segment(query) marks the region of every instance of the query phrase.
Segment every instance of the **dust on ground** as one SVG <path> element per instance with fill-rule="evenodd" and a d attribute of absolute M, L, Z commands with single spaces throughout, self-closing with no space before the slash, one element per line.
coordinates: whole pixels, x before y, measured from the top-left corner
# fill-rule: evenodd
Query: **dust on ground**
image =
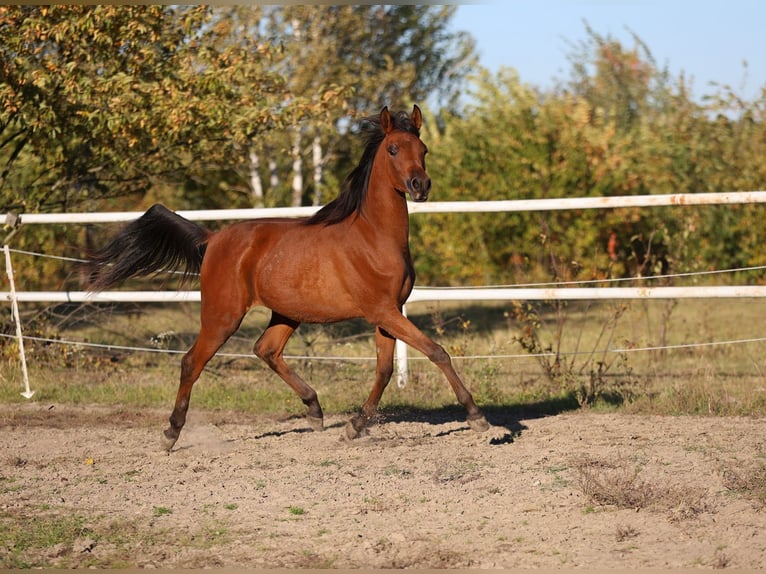
<path fill-rule="evenodd" d="M 334 568 L 493 568 L 542 567 L 594 568 L 761 567 L 766 563 L 764 464 L 766 457 L 766 419 L 638 416 L 576 412 L 544 417 L 513 417 L 500 411 L 486 413 L 493 427 L 481 435 L 469 430 L 459 411 L 389 413 L 360 440 L 341 439 L 346 417 L 328 416 L 325 433 L 309 432 L 303 419 L 194 411 L 172 454 L 161 451 L 160 438 L 168 413 L 152 410 L 34 404 L 0 406 L 0 522 L 9 546 L 5 566 L 239 567 Z M 62 527 L 76 525 L 70 537 L 44 538 L 38 531 Z"/>

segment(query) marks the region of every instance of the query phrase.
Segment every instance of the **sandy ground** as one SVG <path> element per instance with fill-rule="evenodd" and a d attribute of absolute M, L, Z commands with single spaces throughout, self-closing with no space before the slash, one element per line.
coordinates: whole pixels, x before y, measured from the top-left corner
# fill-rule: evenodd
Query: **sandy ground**
<path fill-rule="evenodd" d="M 160 436 L 168 412 L 36 405 L 0 407 L 0 515 L 3 528 L 29 532 L 67 517 L 81 519 L 81 535 L 48 547 L 20 547 L 24 536 L 15 535 L 16 547 L 6 550 L 32 565 L 63 566 L 189 567 L 386 568 L 514 568 L 519 567 L 616 568 L 760 568 L 766 564 L 766 519 L 763 469 L 766 458 L 766 419 L 632 416 L 581 412 L 538 418 L 510 418 L 501 412 L 487 413 L 493 428 L 481 435 L 468 430 L 458 411 L 390 415 L 371 428 L 367 436 L 352 442 L 341 439 L 345 417 L 329 417 L 325 433 L 308 432 L 304 420 L 191 411 L 189 422 L 172 454 L 160 451 Z"/>

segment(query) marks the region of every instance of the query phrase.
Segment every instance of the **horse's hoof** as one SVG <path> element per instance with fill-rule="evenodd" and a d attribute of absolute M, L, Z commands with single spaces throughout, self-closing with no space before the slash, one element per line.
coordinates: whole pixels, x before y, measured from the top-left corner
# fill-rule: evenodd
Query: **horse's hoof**
<path fill-rule="evenodd" d="M 467 423 L 472 430 L 476 432 L 486 432 L 490 427 L 489 423 L 483 415 L 478 416 L 480 417 L 475 418 L 471 418 L 467 419 Z"/>
<path fill-rule="evenodd" d="M 356 439 L 362 436 L 365 432 L 366 428 L 363 422 L 360 422 L 355 419 L 350 419 L 345 426 L 345 437 L 350 440 Z"/>
<path fill-rule="evenodd" d="M 345 426 L 345 435 L 347 439 L 352 440 L 359 438 L 360 434 L 354 427 L 352 421 L 348 421 Z"/>
<path fill-rule="evenodd" d="M 179 435 L 173 436 L 172 432 L 168 429 L 163 432 L 162 441 L 162 447 L 164 452 L 170 453 L 170 452 L 177 441 Z"/>
<path fill-rule="evenodd" d="M 319 417 L 315 417 L 308 415 L 306 418 L 312 430 L 318 432 L 323 432 L 324 428 L 323 418 Z"/>

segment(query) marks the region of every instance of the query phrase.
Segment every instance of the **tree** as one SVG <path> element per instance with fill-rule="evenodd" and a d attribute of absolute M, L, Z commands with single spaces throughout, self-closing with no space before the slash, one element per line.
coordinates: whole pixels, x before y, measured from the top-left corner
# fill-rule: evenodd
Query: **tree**
<path fill-rule="evenodd" d="M 231 20 L 217 17 L 214 9 L 197 6 L 69 6 L 0 6 L 0 183 L 0 210 L 26 212 L 139 208 L 144 201 L 177 197 L 172 206 L 224 205 L 220 186 L 210 184 L 214 177 L 231 170 L 231 158 L 246 154 L 253 139 L 317 113 L 337 96 L 332 86 L 315 98 L 287 97 L 286 83 L 273 64 L 279 47 L 254 36 L 237 37 Z M 69 249 L 78 257 L 87 241 L 77 228 L 51 227 L 17 234 L 14 246 L 37 251 L 51 251 L 45 245 L 56 245 L 56 253 Z M 27 286 L 37 285 L 41 279 L 66 278 L 68 266 L 46 262 L 45 273 L 29 267 Z"/>
<path fill-rule="evenodd" d="M 455 7 L 419 6 L 350 6 L 287 5 L 269 9 L 262 26 L 263 33 L 284 47 L 278 66 L 291 96 L 316 100 L 316 95 L 331 85 L 351 87 L 331 104 L 324 103 L 325 113 L 294 124 L 289 133 L 281 133 L 253 142 L 258 166 L 266 167 L 262 157 L 281 156 L 281 170 L 293 172 L 291 189 L 276 193 L 294 205 L 309 200 L 315 204 L 325 201 L 322 188 L 342 179 L 357 159 L 353 144 L 345 135 L 348 125 L 360 117 L 377 112 L 385 105 L 395 108 L 408 107 L 431 96 L 440 101 L 455 101 L 459 83 L 475 60 L 472 43 L 466 35 L 449 31 L 447 26 Z M 302 177 L 308 164 L 313 168 L 313 177 Z"/>
<path fill-rule="evenodd" d="M 458 200 L 571 197 L 763 189 L 766 178 L 763 157 L 766 150 L 766 89 L 759 100 L 748 103 L 726 86 L 700 100 L 693 98 L 684 74 L 674 78 L 656 66 L 647 47 L 636 37 L 632 50 L 587 28 L 590 37 L 574 55 L 571 80 L 546 93 L 523 83 L 513 69 L 506 68 L 493 75 L 482 69 L 471 78 L 469 103 L 456 113 L 440 113 L 438 133 L 425 135 L 436 138 L 438 143 L 430 146 L 429 171 L 434 181 L 433 198 Z M 479 284 L 637 276 L 762 264 L 765 259 L 758 206 L 723 206 L 719 207 L 594 210 L 504 214 L 439 215 L 413 219 L 413 243 L 424 246 L 415 252 L 419 281 L 426 284 Z"/>
<path fill-rule="evenodd" d="M 230 42 L 231 30 L 225 21 L 213 18 L 213 10 L 203 7 L 133 6 L 0 6 L 0 103 L 0 205 L 3 210 L 36 211 L 78 209 L 94 200 L 144 192 L 159 181 L 187 182 L 205 170 L 226 165 L 233 154 L 241 154 L 253 137 L 315 113 L 319 103 L 301 98 L 286 100 L 284 79 L 273 70 L 272 60 L 277 48 L 256 38 Z"/>

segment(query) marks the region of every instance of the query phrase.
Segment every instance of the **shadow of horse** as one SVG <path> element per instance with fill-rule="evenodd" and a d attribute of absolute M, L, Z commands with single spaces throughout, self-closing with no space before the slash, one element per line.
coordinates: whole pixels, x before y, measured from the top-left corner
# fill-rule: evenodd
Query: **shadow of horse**
<path fill-rule="evenodd" d="M 574 397 L 560 397 L 520 404 L 484 406 L 483 411 L 494 432 L 487 442 L 491 445 L 511 444 L 520 438 L 528 428 L 523 421 L 561 414 L 566 412 L 577 411 L 580 407 Z M 424 435 L 439 438 L 469 431 L 467 426 L 443 428 L 462 419 L 460 409 L 456 404 L 435 408 L 426 408 L 398 405 L 384 407 L 379 410 L 371 429 L 391 423 L 419 423 L 437 428 L 433 433 L 426 431 Z M 314 432 L 307 426 L 280 430 L 269 431 L 250 437 L 255 440 Z M 342 420 L 325 426 L 325 431 L 332 429 L 342 429 L 346 423 Z M 305 417 L 297 414 L 294 419 L 298 420 Z"/>

